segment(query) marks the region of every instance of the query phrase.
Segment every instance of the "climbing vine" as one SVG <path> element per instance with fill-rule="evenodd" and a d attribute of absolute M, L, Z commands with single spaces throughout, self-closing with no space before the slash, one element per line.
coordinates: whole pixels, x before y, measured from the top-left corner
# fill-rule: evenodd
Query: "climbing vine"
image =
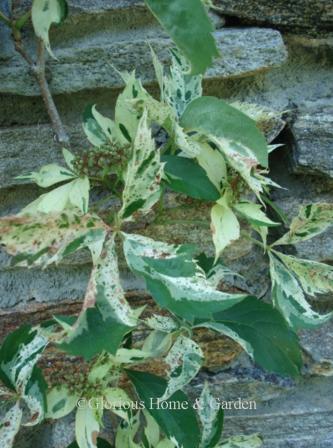
<path fill-rule="evenodd" d="M 267 215 L 271 187 L 280 188 L 268 176 L 268 154 L 277 147 L 270 144 L 274 137 L 274 127 L 280 119 L 277 113 L 249 104 L 230 104 L 220 99 L 203 95 L 202 75 L 218 53 L 204 4 L 199 0 L 146 0 L 146 4 L 169 33 L 177 47 L 171 50 L 171 66 L 165 68 L 151 47 L 151 56 L 160 90 L 160 99 L 153 98 L 133 73 L 119 72 L 125 86 L 116 103 L 114 119 L 102 115 L 96 106 L 89 107 L 84 114 L 83 128 L 91 147 L 75 153 L 68 147 L 63 150 L 64 163 L 44 165 L 39 171 L 20 175 L 19 179 L 28 179 L 47 191 L 17 214 L 0 218 L 0 241 L 17 266 L 46 268 L 79 251 L 90 251 L 93 268 L 79 316 L 58 316 L 34 326 L 24 325 L 7 336 L 0 350 L 0 392 L 8 409 L 0 428 L 1 447 L 10 448 L 21 425 L 33 426 L 47 419 L 60 419 L 76 409 L 75 425 L 76 439 L 70 447 L 88 448 L 112 446 L 116 448 L 173 448 L 260 447 L 262 441 L 257 435 L 233 437 L 221 442 L 223 413 L 207 383 L 193 405 L 172 409 L 172 403 L 190 403 L 184 389 L 198 374 L 204 362 L 203 350 L 193 336 L 197 328 L 209 329 L 235 340 L 260 367 L 282 375 L 299 376 L 302 366 L 302 357 L 296 331 L 303 328 L 314 328 L 329 320 L 332 314 L 320 315 L 312 307 L 307 298 L 333 290 L 333 268 L 325 264 L 297 258 L 286 253 L 284 248 L 322 233 L 332 224 L 333 205 L 319 203 L 303 206 L 285 233 L 273 242 L 268 230 L 281 226 L 279 209 L 273 219 Z M 137 232 L 140 223 L 157 222 L 172 193 L 187 198 L 195 204 L 209 203 L 211 210 L 210 223 L 215 254 L 200 254 L 195 246 L 157 241 Z M 272 287 L 270 303 L 263 302 L 245 291 L 232 292 L 222 287 L 231 271 L 223 264 L 223 255 L 241 235 L 258 245 L 269 260 Z M 62 22 L 68 13 L 66 0 L 33 0 L 31 15 L 41 54 L 46 50 L 53 56 L 48 34 L 51 24 Z M 38 364 L 50 348 L 79 358 L 80 371 L 68 375 L 64 371 L 57 384 L 47 384 Z M 147 291 L 155 301 L 157 311 L 153 313 L 127 300 L 119 275 L 119 259 L 138 277 L 144 280 Z M 21 18 L 0 17 L 12 28 L 18 51 L 25 54 L 18 32 L 30 19 L 30 11 Z M 111 411 L 114 434 L 113 445 L 100 438 L 104 409 Z M 149 365 L 156 360 L 164 367 L 165 376 L 149 373 Z M 50 117 L 56 135 L 63 126 Z M 95 189 L 105 192 L 102 198 L 95 200 Z M 42 93 L 48 92 L 48 86 L 41 83 Z M 44 59 L 39 59 L 38 70 L 45 65 Z M 37 81 L 43 79 L 43 71 L 38 71 Z M 44 98 L 49 111 L 54 107 Z"/>

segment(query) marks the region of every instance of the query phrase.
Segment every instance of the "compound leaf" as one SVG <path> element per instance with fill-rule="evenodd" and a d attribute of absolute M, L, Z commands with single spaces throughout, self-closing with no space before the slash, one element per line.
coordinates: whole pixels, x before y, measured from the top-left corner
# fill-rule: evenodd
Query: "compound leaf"
<path fill-rule="evenodd" d="M 243 294 L 231 294 L 219 291 L 212 286 L 202 270 L 193 259 L 192 252 L 182 246 L 175 246 L 153 240 L 143 236 L 132 234 L 124 234 L 124 252 L 127 263 L 131 270 L 145 279 L 147 288 L 159 305 L 191 322 L 196 317 L 211 317 L 213 313 L 226 309 L 241 301 L 247 296 Z"/>

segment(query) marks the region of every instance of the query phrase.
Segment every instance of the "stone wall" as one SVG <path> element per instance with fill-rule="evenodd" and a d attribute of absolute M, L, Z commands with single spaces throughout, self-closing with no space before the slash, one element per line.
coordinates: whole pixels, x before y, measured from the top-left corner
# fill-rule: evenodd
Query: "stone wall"
<path fill-rule="evenodd" d="M 333 3 L 326 0 L 215 0 L 220 12 L 212 13 L 221 56 L 207 73 L 204 85 L 206 94 L 213 94 L 224 99 L 246 101 L 269 107 L 283 114 L 286 126 L 274 142 L 284 144 L 270 156 L 271 177 L 287 189 L 273 191 L 273 197 L 290 217 L 296 214 L 299 205 L 309 202 L 333 200 Z M 103 113 L 110 114 L 122 83 L 112 66 L 122 70 L 135 69 L 153 94 L 156 88 L 147 42 L 151 43 L 161 59 L 167 61 L 169 40 L 140 0 L 70 0 L 70 14 L 65 23 L 51 32 L 51 39 L 58 61 L 48 60 L 47 74 L 55 100 L 76 150 L 87 145 L 80 123 L 84 106 L 95 102 Z M 261 432 L 267 448 L 329 447 L 333 445 L 333 322 L 318 330 L 302 332 L 300 336 L 304 350 L 305 366 L 302 379 L 296 382 L 265 373 L 249 361 L 248 357 L 226 339 L 207 339 L 203 342 L 210 355 L 209 362 L 197 382 L 191 386 L 190 393 L 195 394 L 206 377 L 214 386 L 216 395 L 224 399 L 242 398 L 256 400 L 258 409 L 250 411 L 226 411 L 225 429 L 227 434 Z M 37 86 L 26 65 L 15 52 L 7 30 L 0 24 L 0 215 L 13 213 L 40 194 L 37 188 L 13 177 L 50 162 L 61 160 Z M 83 255 L 46 271 L 15 269 L 9 265 L 9 257 L 0 253 L 0 337 L 24 321 L 31 322 L 61 312 L 77 313 L 91 267 Z M 191 209 L 185 214 L 178 202 L 170 198 L 167 224 L 148 227 L 147 232 L 160 238 L 177 242 L 190 239 L 210 251 L 209 230 L 202 224 L 181 226 L 174 222 L 193 215 L 204 224 L 207 220 L 207 209 Z M 249 244 L 242 241 L 229 251 L 226 260 L 249 280 L 244 287 L 265 298 L 270 293 L 266 260 Z M 17 442 L 17 448 L 64 448 L 73 438 L 72 417 L 62 422 L 22 431 Z M 333 228 L 309 242 L 299 244 L 296 250 L 299 256 L 333 263 Z M 134 279 L 124 270 L 123 279 L 131 297 L 146 300 L 141 291 L 142 284 Z M 315 306 L 320 310 L 333 309 L 333 296 L 320 297 Z M 34 39 L 30 29 L 25 36 L 27 47 L 34 51 Z M 31 2 L 23 0 L 12 2 L 23 11 Z M 48 364 L 52 370 L 52 356 Z"/>

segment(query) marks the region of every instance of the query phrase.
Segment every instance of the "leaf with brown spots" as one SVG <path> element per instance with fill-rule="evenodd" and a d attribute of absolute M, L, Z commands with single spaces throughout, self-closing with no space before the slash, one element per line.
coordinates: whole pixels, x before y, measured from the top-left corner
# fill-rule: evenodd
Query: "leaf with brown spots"
<path fill-rule="evenodd" d="M 63 258 L 82 248 L 88 247 L 91 251 L 94 262 L 100 254 L 108 228 L 98 216 L 89 214 L 83 215 L 73 212 L 61 213 L 37 214 L 22 216 L 11 216 L 0 218 L 0 244 L 4 245 L 7 252 L 15 257 L 13 262 L 21 266 L 31 267 L 31 265 L 45 267 L 52 263 L 57 263 Z"/>

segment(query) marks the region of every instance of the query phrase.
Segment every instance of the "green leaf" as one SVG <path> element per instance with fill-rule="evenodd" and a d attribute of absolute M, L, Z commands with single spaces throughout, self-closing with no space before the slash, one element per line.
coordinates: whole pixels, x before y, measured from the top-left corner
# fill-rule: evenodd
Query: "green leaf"
<path fill-rule="evenodd" d="M 45 416 L 47 418 L 54 419 L 58 419 L 63 417 L 67 415 L 75 408 L 80 397 L 78 394 L 72 394 L 66 385 L 61 385 L 63 386 L 53 388 L 48 392 L 47 397 L 47 412 Z"/>
<path fill-rule="evenodd" d="M 12 448 L 14 444 L 14 439 L 20 428 L 23 412 L 18 401 L 5 415 L 2 420 L 0 424 L 0 444 L 2 448 Z"/>
<path fill-rule="evenodd" d="M 333 291 L 333 268 L 329 266 L 326 271 L 326 265 L 322 265 L 325 271 L 320 270 L 322 266 L 312 266 L 312 262 L 307 260 L 299 260 L 296 258 L 279 253 L 275 251 L 275 253 L 283 262 L 287 268 L 273 255 L 269 253 L 270 263 L 270 269 L 272 281 L 272 296 L 274 304 L 282 313 L 292 327 L 296 329 L 305 328 L 315 328 L 326 322 L 332 317 L 333 313 L 321 315 L 314 311 L 306 300 L 301 287 L 301 284 L 307 293 L 317 291 L 317 288 L 325 288 L 321 291 L 329 291 L 324 286 L 329 286 Z M 328 284 L 325 281 L 323 274 L 328 272 L 330 270 L 331 279 Z M 293 270 L 297 275 L 299 282 L 296 279 L 289 270 Z M 316 264 L 321 265 L 321 263 Z"/>
<path fill-rule="evenodd" d="M 191 322 L 196 317 L 211 318 L 213 313 L 226 309 L 241 301 L 247 296 L 243 294 L 230 294 L 215 290 L 206 278 L 204 273 L 192 257 L 192 253 L 180 246 L 174 246 L 164 243 L 155 241 L 147 237 L 131 234 L 124 234 L 124 252 L 128 266 L 136 274 L 144 277 L 147 288 L 159 305 Z"/>
<path fill-rule="evenodd" d="M 261 132 L 265 135 L 266 139 L 269 143 L 275 139 L 280 133 L 284 127 L 286 123 L 281 118 L 282 113 L 275 111 L 264 106 L 252 103 L 238 102 L 233 102 L 229 105 L 239 110 L 248 116 L 256 122 L 256 125 Z"/>
<path fill-rule="evenodd" d="M 134 328 L 120 323 L 117 318 L 110 313 L 106 316 L 103 308 L 108 308 L 106 301 L 102 300 L 100 304 L 86 310 L 80 315 L 69 334 L 58 346 L 62 350 L 76 356 L 81 356 L 88 360 L 105 350 L 114 355 L 116 352 L 125 335 Z"/>
<path fill-rule="evenodd" d="M 333 224 L 333 204 L 327 203 L 316 203 L 303 206 L 300 208 L 298 216 L 293 219 L 290 225 L 290 230 L 278 240 L 274 244 L 274 246 L 279 245 L 293 244 L 311 239 L 315 236 L 320 234 Z"/>
<path fill-rule="evenodd" d="M 180 335 L 175 342 L 168 354 L 164 360 L 168 366 L 168 378 L 169 376 L 167 387 L 161 399 L 162 400 L 166 400 L 178 390 L 180 390 L 192 380 L 198 373 L 202 365 L 204 357 L 202 350 L 194 341 L 184 336 Z"/>
<path fill-rule="evenodd" d="M 57 263 L 64 257 L 82 248 L 87 247 L 91 249 L 92 255 L 94 260 L 98 257 L 108 229 L 101 219 L 95 215 L 88 214 L 84 215 L 72 212 L 60 213 L 46 214 L 37 214 L 22 216 L 12 216 L 0 218 L 0 243 L 4 245 L 9 254 L 15 256 L 14 261 L 20 266 L 32 266 L 32 265 L 45 267 L 52 263 Z"/>
<path fill-rule="evenodd" d="M 205 382 L 204 386 L 199 399 L 198 413 L 202 427 L 202 434 L 201 439 L 200 448 L 215 448 L 220 439 L 222 433 L 224 420 L 224 413 L 218 402 L 215 398 L 211 393 L 207 382 Z"/>
<path fill-rule="evenodd" d="M 51 56 L 56 59 L 51 49 L 49 39 L 49 29 L 53 23 L 59 24 L 66 19 L 68 11 L 67 0 L 33 0 L 31 13 L 32 15 L 32 21 L 35 33 L 38 37 L 42 39 L 46 48 Z"/>
<path fill-rule="evenodd" d="M 222 312 L 214 314 L 214 321 L 208 322 L 201 321 L 197 326 L 209 328 L 224 334 L 238 342 L 259 365 L 266 370 L 285 375 L 295 376 L 299 375 L 302 362 L 301 351 L 296 334 L 290 329 L 280 313 L 270 305 L 262 302 L 255 298 L 250 297 Z"/>
<path fill-rule="evenodd" d="M 218 200 L 216 204 L 212 207 L 211 214 L 211 224 L 212 236 L 215 248 L 215 261 L 219 258 L 224 249 L 230 244 L 239 239 L 240 235 L 240 226 L 236 216 L 229 206 L 228 199 L 229 195 L 227 191 L 223 197 Z"/>
<path fill-rule="evenodd" d="M 255 122 L 249 117 L 223 101 L 223 100 L 213 97 L 203 96 L 192 101 L 186 109 L 181 119 L 180 123 L 186 130 L 191 131 L 195 130 L 205 134 L 214 136 L 227 142 L 232 143 L 234 147 L 244 158 L 248 155 L 244 152 L 243 148 L 250 150 L 253 155 L 262 166 L 268 167 L 268 148 L 264 137 L 258 129 Z"/>
<path fill-rule="evenodd" d="M 133 213 L 139 210 L 144 214 L 149 212 L 152 207 L 159 199 L 161 190 L 160 184 L 163 172 L 163 165 L 160 160 L 160 154 L 156 147 L 151 135 L 151 131 L 148 127 L 147 120 L 147 114 L 145 111 L 139 123 L 138 131 L 134 141 L 132 154 L 128 164 L 124 179 L 125 186 L 123 192 L 123 204 L 119 214 L 121 219 L 129 219 Z"/>
<path fill-rule="evenodd" d="M 181 391 L 176 392 L 166 401 L 168 403 L 168 409 L 156 409 L 158 400 L 165 392 L 167 384 L 164 379 L 152 374 L 136 371 L 126 370 L 127 374 L 134 386 L 140 400 L 144 401 L 147 410 L 157 422 L 164 433 L 170 438 L 174 437 L 180 446 L 184 448 L 198 448 L 200 440 L 200 431 L 194 410 L 188 400 L 187 396 Z M 172 409 L 171 402 L 188 403 L 188 409 Z"/>
<path fill-rule="evenodd" d="M 200 0 L 145 0 L 146 4 L 190 62 L 192 67 L 191 72 L 192 75 L 203 73 L 212 63 L 213 58 L 219 55 L 214 39 L 212 35 L 213 27 L 209 19 L 205 8 Z"/>
<path fill-rule="evenodd" d="M 255 435 L 246 436 L 240 435 L 242 436 L 235 436 L 231 437 L 226 440 L 220 445 L 219 444 L 217 448 L 259 448 L 263 445 L 263 441 L 262 440 L 258 435 L 254 434 Z"/>
<path fill-rule="evenodd" d="M 245 201 L 244 202 L 240 202 L 234 205 L 234 209 L 242 216 L 247 219 L 250 223 L 256 226 L 260 226 L 273 227 L 278 226 L 281 224 L 271 221 L 261 209 L 261 205 Z"/>
<path fill-rule="evenodd" d="M 186 195 L 197 199 L 201 199 L 209 201 L 216 201 L 220 196 L 219 192 L 215 186 L 209 179 L 204 169 L 200 166 L 192 159 L 171 155 L 163 156 L 162 161 L 166 163 L 164 170 L 168 180 L 168 185 L 175 191 L 186 194 Z"/>

